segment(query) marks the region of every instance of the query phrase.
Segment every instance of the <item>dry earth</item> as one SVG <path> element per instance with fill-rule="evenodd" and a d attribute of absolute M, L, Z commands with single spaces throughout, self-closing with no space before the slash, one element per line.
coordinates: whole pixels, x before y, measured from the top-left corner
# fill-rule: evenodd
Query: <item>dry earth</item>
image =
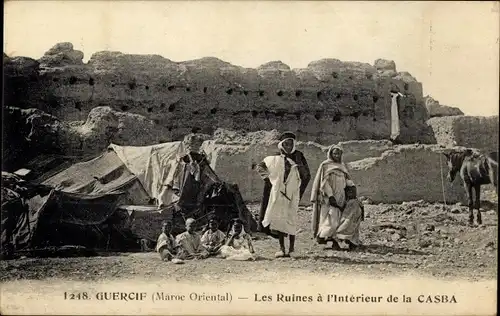
<path fill-rule="evenodd" d="M 181 265 L 160 262 L 156 253 L 124 253 L 82 258 L 26 258 L 0 262 L 0 276 L 2 283 L 17 280 L 58 280 L 76 281 L 133 279 L 150 280 L 158 279 L 183 281 L 210 280 L 227 283 L 237 275 L 240 280 L 257 281 L 272 278 L 279 282 L 304 274 L 343 275 L 363 275 L 378 278 L 401 275 L 410 275 L 443 279 L 480 280 L 493 280 L 497 278 L 498 217 L 496 195 L 493 202 L 483 202 L 483 226 L 467 227 L 468 211 L 466 207 L 459 205 L 429 204 L 423 201 L 394 204 L 365 205 L 366 219 L 361 225 L 361 238 L 365 248 L 356 252 L 336 251 L 314 244 L 310 232 L 310 211 L 302 208 L 300 212 L 301 231 L 298 235 L 297 253 L 295 258 L 283 259 L 274 259 L 273 255 L 277 249 L 277 241 L 266 236 L 256 236 L 254 243 L 256 250 L 263 258 L 254 262 L 232 262 L 217 258 L 211 258 L 204 261 L 194 261 Z M 252 211 L 257 211 L 259 205 L 249 205 Z"/>

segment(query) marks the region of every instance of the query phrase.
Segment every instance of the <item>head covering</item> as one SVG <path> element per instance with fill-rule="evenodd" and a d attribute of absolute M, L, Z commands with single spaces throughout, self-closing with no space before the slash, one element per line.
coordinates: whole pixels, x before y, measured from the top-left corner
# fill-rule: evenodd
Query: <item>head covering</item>
<path fill-rule="evenodd" d="M 279 138 L 280 142 L 278 143 L 278 147 L 283 154 L 291 154 L 295 152 L 296 148 L 296 137 L 294 133 L 290 132 L 283 132 L 285 133 L 281 134 Z M 292 149 L 290 153 L 286 153 L 283 147 L 283 143 L 288 140 L 292 140 L 293 144 L 293 145 Z"/>
<path fill-rule="evenodd" d="M 234 231 L 235 224 L 240 224 L 241 226 L 241 231 L 240 236 L 242 236 L 242 237 L 246 235 L 246 232 L 243 223 L 242 219 L 236 218 L 234 220 L 233 218 L 233 223 L 231 228 L 230 235 L 234 235 L 235 233 L 235 229 Z"/>
<path fill-rule="evenodd" d="M 196 222 L 195 219 L 191 218 L 188 218 L 185 223 L 186 223 L 186 225 L 195 223 Z"/>
<path fill-rule="evenodd" d="M 355 185 L 353 181 L 351 180 L 347 180 L 346 183 L 346 187 L 355 187 Z"/>
<path fill-rule="evenodd" d="M 182 141 L 186 152 L 189 153 L 191 152 L 200 153 L 203 142 L 210 139 L 210 135 L 190 133 L 192 134 L 190 134 L 186 135 Z"/>
<path fill-rule="evenodd" d="M 289 131 L 282 133 L 279 138 L 279 141 L 283 141 L 287 139 L 291 139 L 296 140 L 296 135 L 292 132 Z"/>
<path fill-rule="evenodd" d="M 334 150 L 340 150 L 341 153 L 343 153 L 343 149 L 338 145 L 335 145 L 335 144 L 329 147 L 331 148 L 328 149 L 327 156 L 327 160 L 331 161 L 332 160 L 331 155 Z"/>

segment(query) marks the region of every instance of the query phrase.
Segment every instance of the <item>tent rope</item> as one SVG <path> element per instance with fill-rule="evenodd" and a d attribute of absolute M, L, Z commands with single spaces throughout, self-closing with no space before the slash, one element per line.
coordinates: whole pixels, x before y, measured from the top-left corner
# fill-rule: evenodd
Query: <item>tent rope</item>
<path fill-rule="evenodd" d="M 444 183 L 443 171 L 442 164 L 442 159 L 441 155 L 439 155 L 440 165 L 441 182 L 443 197 L 443 201 L 445 206 L 447 205 L 446 200 L 445 188 Z"/>

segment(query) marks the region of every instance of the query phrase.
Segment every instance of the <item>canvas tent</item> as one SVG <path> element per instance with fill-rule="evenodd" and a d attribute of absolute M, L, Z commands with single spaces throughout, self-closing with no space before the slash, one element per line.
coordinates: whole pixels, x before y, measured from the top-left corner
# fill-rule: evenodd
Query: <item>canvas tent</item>
<path fill-rule="evenodd" d="M 214 215 L 220 220 L 225 228 L 232 218 L 239 217 L 245 222 L 246 230 L 250 232 L 256 231 L 256 222 L 244 203 L 237 185 L 223 182 L 210 166 L 205 155 L 191 151 L 182 141 L 146 146 L 119 146 L 111 143 L 106 152 L 89 161 L 75 164 L 43 181 L 43 185 L 49 186 L 66 193 L 93 195 L 120 194 L 117 203 L 118 209 L 128 214 L 128 221 L 133 233 L 141 238 L 156 239 L 163 220 L 172 219 L 174 223 L 174 234 L 182 231 L 186 217 L 192 217 L 198 220 L 200 224 L 205 224 L 209 216 Z M 139 222 L 146 221 L 147 225 Z"/>
<path fill-rule="evenodd" d="M 121 194 L 119 193 L 90 195 L 64 192 L 42 185 L 38 185 L 18 179 L 10 183 L 5 183 L 13 179 L 11 175 L 2 172 L 2 180 L 6 180 L 2 188 L 1 257 L 9 257 L 15 252 L 48 251 L 52 248 L 71 245 L 95 249 L 122 250 L 133 249 L 135 241 L 132 235 L 121 229 L 116 229 L 122 220 L 116 210 L 116 206 Z"/>

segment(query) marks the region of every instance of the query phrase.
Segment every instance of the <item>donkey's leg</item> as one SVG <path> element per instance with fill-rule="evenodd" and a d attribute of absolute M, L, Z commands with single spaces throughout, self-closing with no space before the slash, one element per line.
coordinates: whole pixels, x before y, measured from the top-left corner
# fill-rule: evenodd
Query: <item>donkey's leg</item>
<path fill-rule="evenodd" d="M 466 190 L 468 202 L 469 212 L 469 225 L 473 226 L 473 217 L 474 219 L 473 212 L 473 204 L 472 189 L 472 185 L 469 183 L 464 183 Z"/>
<path fill-rule="evenodd" d="M 475 207 L 477 211 L 477 221 L 478 225 L 481 225 L 482 223 L 482 218 L 480 208 L 480 195 L 481 185 L 476 185 L 474 186 L 475 194 Z"/>

